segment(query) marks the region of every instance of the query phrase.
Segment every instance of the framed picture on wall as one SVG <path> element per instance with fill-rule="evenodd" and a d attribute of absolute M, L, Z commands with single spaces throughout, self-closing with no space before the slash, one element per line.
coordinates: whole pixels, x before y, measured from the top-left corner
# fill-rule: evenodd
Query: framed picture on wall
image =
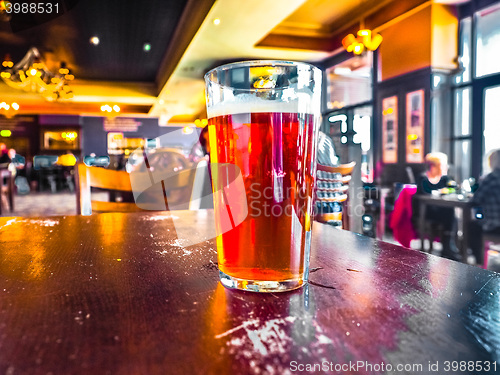
<path fill-rule="evenodd" d="M 398 141 L 398 116 L 397 105 L 398 99 L 396 95 L 382 99 L 382 155 L 383 163 L 397 163 Z"/>
<path fill-rule="evenodd" d="M 424 163 L 424 89 L 406 93 L 406 163 Z"/>

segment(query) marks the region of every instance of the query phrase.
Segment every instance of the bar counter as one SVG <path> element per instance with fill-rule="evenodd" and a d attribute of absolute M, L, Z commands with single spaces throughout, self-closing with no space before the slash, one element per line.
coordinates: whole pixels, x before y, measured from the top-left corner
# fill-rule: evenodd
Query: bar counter
<path fill-rule="evenodd" d="M 363 374 L 498 373 L 500 356 L 500 274 L 383 242 L 318 223 L 314 223 L 309 286 L 292 292 L 264 294 L 227 290 L 219 283 L 214 239 L 186 247 L 176 234 L 176 228 L 191 228 L 194 235 L 213 225 L 208 211 L 177 211 L 168 213 L 111 213 L 95 215 L 40 218 L 0 218 L 0 374 L 148 374 L 287 374 L 302 373 Z M 464 361 L 476 367 L 481 364 L 483 371 L 459 370 Z"/>

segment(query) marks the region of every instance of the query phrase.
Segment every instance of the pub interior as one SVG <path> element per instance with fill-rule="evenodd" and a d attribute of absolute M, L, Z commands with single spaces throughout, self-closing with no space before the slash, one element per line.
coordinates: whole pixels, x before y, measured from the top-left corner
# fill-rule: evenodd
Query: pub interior
<path fill-rule="evenodd" d="M 175 0 L 119 1 L 75 0 L 39 1 L 0 1 L 0 319 L 0 373 L 11 374 L 227 374 L 343 373 L 347 374 L 412 373 L 495 373 L 500 356 L 500 185 L 500 63 L 500 1 L 496 0 Z M 284 60 L 310 63 L 322 71 L 322 90 L 314 199 L 314 220 L 309 284 L 288 293 L 252 293 L 226 289 L 219 282 L 216 259 L 219 237 L 198 235 L 214 225 L 206 214 L 212 210 L 210 163 L 215 147 L 207 113 L 204 74 L 219 65 L 250 60 Z M 162 207 L 142 205 L 134 189 L 134 173 L 154 173 L 154 169 L 188 176 L 159 200 L 169 202 Z"/>

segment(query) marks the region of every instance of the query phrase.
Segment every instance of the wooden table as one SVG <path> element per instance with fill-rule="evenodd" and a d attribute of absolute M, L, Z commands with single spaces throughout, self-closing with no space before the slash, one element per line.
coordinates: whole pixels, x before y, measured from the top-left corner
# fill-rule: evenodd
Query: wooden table
<path fill-rule="evenodd" d="M 427 206 L 433 206 L 451 208 L 457 208 L 461 209 L 462 213 L 461 229 L 462 235 L 462 240 L 459 247 L 461 254 L 462 261 L 467 264 L 468 252 L 467 252 L 469 241 L 469 230 L 472 219 L 472 215 L 471 211 L 474 204 L 469 199 L 465 198 L 460 199 L 455 195 L 444 196 L 422 195 L 415 195 L 413 199 L 418 199 L 419 205 L 419 230 L 421 242 L 423 247 L 425 233 L 426 211 Z"/>
<path fill-rule="evenodd" d="M 171 213 L 122 213 L 30 219 L 24 218 L 0 218 L 0 374 L 148 374 L 280 374 L 315 373 L 310 366 L 323 366 L 334 374 L 415 374 L 494 373 L 492 361 L 500 360 L 500 275 L 478 268 L 315 223 L 311 259 L 310 285 L 289 293 L 264 294 L 227 290 L 218 282 L 214 240 L 184 248 L 173 227 L 192 228 L 193 235 L 211 226 L 207 211 L 179 211 Z M 445 371 L 455 361 L 490 361 L 491 372 L 461 372 Z"/>

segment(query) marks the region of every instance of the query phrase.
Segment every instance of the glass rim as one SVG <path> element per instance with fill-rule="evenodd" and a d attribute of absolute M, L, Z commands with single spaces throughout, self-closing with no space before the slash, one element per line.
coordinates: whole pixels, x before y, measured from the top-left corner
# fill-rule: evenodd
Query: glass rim
<path fill-rule="evenodd" d="M 294 67 L 303 66 L 309 68 L 313 72 L 322 73 L 321 69 L 309 63 L 303 62 L 284 60 L 247 60 L 245 61 L 241 61 L 230 63 L 224 64 L 216 67 L 210 70 L 204 75 L 204 79 L 206 83 L 214 84 L 223 87 L 231 87 L 226 85 L 219 83 L 210 79 L 210 75 L 214 72 L 219 71 L 225 71 L 236 68 L 243 67 L 264 67 L 268 66 L 275 67 Z M 283 87 L 273 88 L 248 88 L 242 89 L 238 88 L 237 90 L 242 91 L 256 91 L 279 90 L 287 89 L 287 85 Z"/>

